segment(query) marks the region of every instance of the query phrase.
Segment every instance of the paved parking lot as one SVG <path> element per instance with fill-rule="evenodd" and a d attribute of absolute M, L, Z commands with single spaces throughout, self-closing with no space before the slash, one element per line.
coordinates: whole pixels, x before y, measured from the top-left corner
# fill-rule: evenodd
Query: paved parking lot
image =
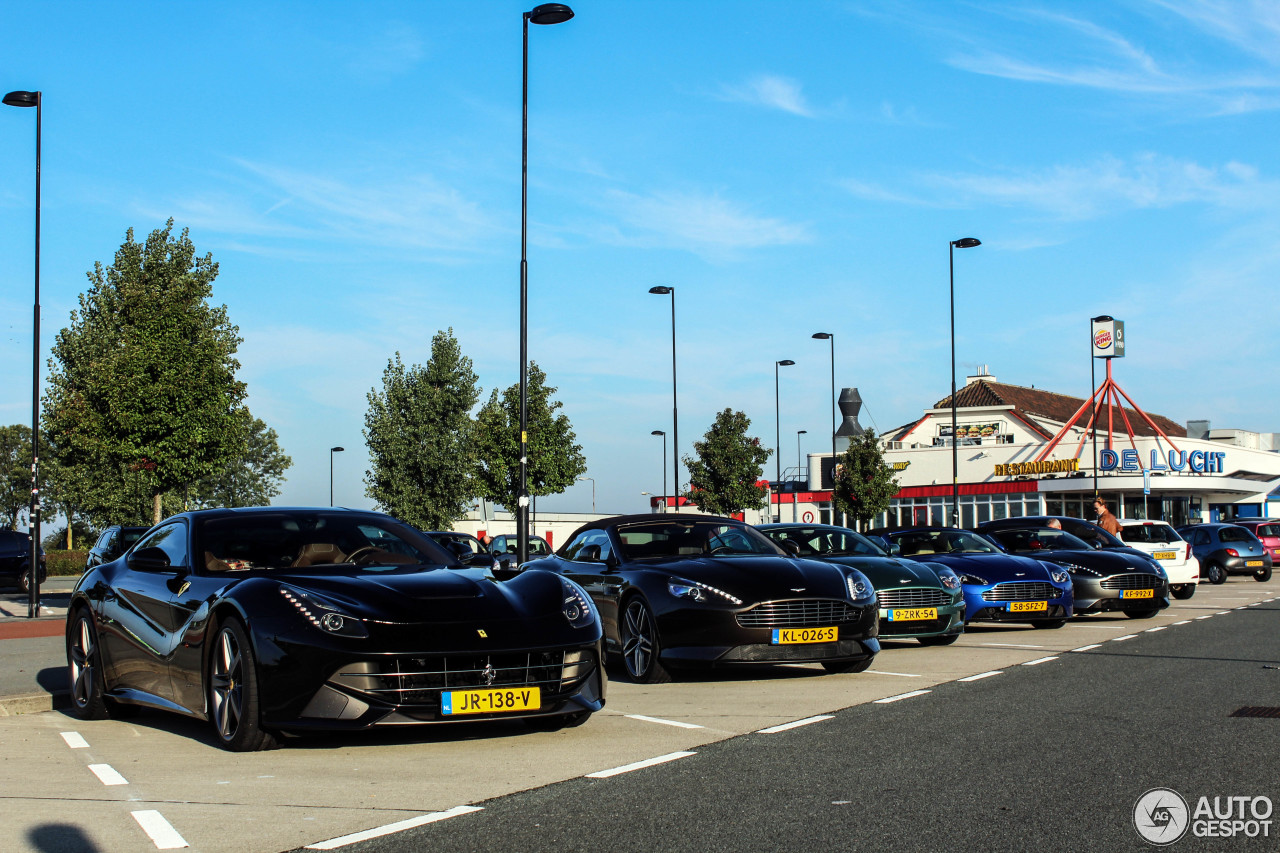
<path fill-rule="evenodd" d="M 855 675 L 826 675 L 816 666 L 771 667 L 653 686 L 612 681 L 607 708 L 580 728 L 553 733 L 531 732 L 518 722 L 375 731 L 362 734 L 289 740 L 283 750 L 236 755 L 217 748 L 202 722 L 149 711 L 131 720 L 82 722 L 60 710 L 0 718 L 0 781 L 8 804 L 7 837 L 17 842 L 11 849 L 129 851 L 186 847 L 195 850 L 278 851 L 308 846 L 391 825 L 564 780 L 609 772 L 747 733 L 793 726 L 853 705 L 906 701 L 942 683 L 967 679 L 990 684 L 1011 667 L 1036 667 L 1067 654 L 1080 654 L 1136 639 L 1142 632 L 1186 630 L 1199 619 L 1230 619 L 1233 610 L 1280 598 L 1280 583 L 1235 579 L 1222 587 L 1201 586 L 1196 596 L 1144 621 L 1115 616 L 1090 617 L 1054 631 L 1005 626 L 970 629 L 954 647 L 926 648 L 912 642 L 888 643 L 871 671 Z M 43 663 L 27 662 L 34 669 L 52 670 L 58 662 L 45 650 Z"/>

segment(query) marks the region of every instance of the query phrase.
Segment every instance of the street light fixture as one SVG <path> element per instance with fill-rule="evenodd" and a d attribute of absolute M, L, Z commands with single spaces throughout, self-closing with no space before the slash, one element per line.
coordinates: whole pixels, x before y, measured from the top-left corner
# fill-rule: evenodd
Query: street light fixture
<path fill-rule="evenodd" d="M 330 506 L 334 507 L 334 454 L 337 452 L 344 452 L 345 448 L 340 446 L 330 447 Z"/>
<path fill-rule="evenodd" d="M 1091 419 L 1091 440 L 1093 452 L 1093 496 L 1096 501 L 1098 495 L 1098 465 L 1096 431 L 1098 408 L 1099 410 L 1100 399 L 1095 398 Z M 1095 369 L 1096 365 L 1096 358 L 1093 354 L 1093 332 L 1094 324 L 1113 321 L 1113 317 L 1109 315 L 1100 315 L 1091 319 L 1090 328 L 1091 398 L 1095 395 L 1097 390 Z"/>
<path fill-rule="evenodd" d="M 577 481 L 590 481 L 592 485 L 592 513 L 595 514 L 596 510 L 595 479 L 590 477 L 580 477 L 582 476 L 576 478 Z"/>
<path fill-rule="evenodd" d="M 776 519 L 781 521 L 781 461 L 780 432 L 780 406 L 779 383 L 779 370 L 781 366 L 794 366 L 795 362 L 791 359 L 775 361 L 775 454 L 778 503 L 778 513 Z M 771 508 L 770 517 L 774 515 Z"/>
<path fill-rule="evenodd" d="M 521 255 L 520 268 L 520 467 L 516 514 L 517 522 L 517 560 L 521 565 L 528 559 L 528 541 L 530 531 L 528 481 L 528 307 L 527 240 L 528 56 L 528 26 L 530 22 L 540 25 L 558 24 L 570 19 L 575 15 L 567 5 L 556 3 L 540 5 L 523 14 L 522 163 Z"/>
<path fill-rule="evenodd" d="M 3 97 L 3 104 L 23 108 L 36 107 L 35 208 L 35 228 L 33 346 L 32 444 L 30 519 L 30 574 L 28 616 L 33 619 L 39 615 L 39 588 L 40 584 L 39 555 L 41 532 L 41 505 L 39 491 L 39 457 L 40 321 L 41 157 L 42 95 L 40 91 L 11 91 Z"/>
<path fill-rule="evenodd" d="M 952 526 L 960 527 L 958 504 L 958 455 L 957 432 L 956 372 L 955 359 L 954 262 L 954 249 L 958 248 L 963 249 L 976 247 L 982 245 L 978 239 L 972 237 L 949 241 L 950 297 L 951 382 L 951 435 L 953 478 L 952 493 Z"/>
<path fill-rule="evenodd" d="M 797 431 L 797 476 L 804 470 L 800 436 L 808 433 L 802 429 Z M 793 523 L 798 522 L 798 512 L 796 499 L 793 493 Z"/>
<path fill-rule="evenodd" d="M 678 409 L 676 363 L 676 341 L 675 288 L 671 286 L 656 286 L 650 288 L 648 293 L 658 295 L 669 295 L 671 300 L 672 358 L 673 420 L 673 440 L 672 444 L 673 454 L 672 468 L 675 488 L 675 511 L 679 513 L 679 481 Z M 664 461 L 665 459 L 665 438 L 664 440 Z"/>
<path fill-rule="evenodd" d="M 662 465 L 663 479 L 663 512 L 666 513 L 667 499 L 667 475 L 666 452 L 666 435 L 665 431 L 659 430 L 653 430 L 650 435 L 662 436 L 663 444 L 663 461 Z M 677 497 L 677 505 L 678 503 L 678 495 Z"/>
<path fill-rule="evenodd" d="M 813 339 L 830 340 L 831 360 L 831 405 L 832 419 L 831 442 L 832 464 L 832 495 L 830 520 L 832 524 L 839 524 L 834 496 L 836 455 L 836 442 L 837 422 L 836 418 L 837 402 L 835 387 L 834 362 L 834 333 L 819 332 L 812 335 Z M 819 478 L 819 488 L 821 485 L 821 478 Z"/>

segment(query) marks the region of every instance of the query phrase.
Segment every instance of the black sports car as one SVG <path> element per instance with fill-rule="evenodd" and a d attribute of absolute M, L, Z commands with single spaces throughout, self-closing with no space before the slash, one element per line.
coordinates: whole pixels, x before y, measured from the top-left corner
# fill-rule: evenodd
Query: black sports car
<path fill-rule="evenodd" d="M 212 721 L 221 746 L 236 751 L 270 748 L 281 732 L 516 717 L 541 727 L 576 725 L 604 706 L 603 644 L 599 616 L 582 588 L 566 578 L 532 570 L 500 583 L 488 568 L 468 566 L 413 528 L 379 513 L 336 509 L 209 509 L 177 515 L 154 527 L 121 558 L 86 571 L 74 589 L 68 611 L 66 643 L 74 710 L 85 718 L 98 718 L 146 705 Z"/>
<path fill-rule="evenodd" d="M 608 649 L 620 653 L 631 679 L 652 683 L 670 679 L 670 668 L 764 663 L 817 662 L 833 673 L 864 671 L 878 652 L 876 597 L 870 581 L 855 568 L 794 557 L 745 523 L 728 518 L 688 514 L 643 514 L 602 519 L 580 527 L 555 555 L 525 564 L 530 569 L 548 569 L 570 577 L 587 589 L 600 610 Z"/>

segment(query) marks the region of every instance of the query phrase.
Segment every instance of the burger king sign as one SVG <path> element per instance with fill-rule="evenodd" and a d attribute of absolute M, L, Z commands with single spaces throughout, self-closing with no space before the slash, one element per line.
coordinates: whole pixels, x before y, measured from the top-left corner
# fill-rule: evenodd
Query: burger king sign
<path fill-rule="evenodd" d="M 1109 317 L 1092 319 L 1092 353 L 1094 357 L 1101 358 L 1124 357 L 1124 322 Z"/>

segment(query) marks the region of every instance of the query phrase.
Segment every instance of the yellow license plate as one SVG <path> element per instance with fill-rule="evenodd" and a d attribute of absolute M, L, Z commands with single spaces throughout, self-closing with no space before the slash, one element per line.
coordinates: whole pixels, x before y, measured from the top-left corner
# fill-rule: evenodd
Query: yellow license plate
<path fill-rule="evenodd" d="M 1246 561 L 1246 567 L 1261 567 L 1264 565 L 1264 561 L 1260 560 L 1250 560 Z"/>
<path fill-rule="evenodd" d="M 1134 590 L 1125 590 L 1121 591 L 1121 599 L 1148 599 L 1154 597 L 1154 590 L 1150 589 L 1136 589 Z"/>
<path fill-rule="evenodd" d="M 445 691 L 441 695 L 442 715 L 455 715 L 501 713 L 540 709 L 540 687 L 523 687 L 511 688 Z"/>
<path fill-rule="evenodd" d="M 1173 560 L 1177 558 L 1177 553 L 1173 551 L 1162 551 L 1158 552 L 1154 552 L 1153 557 L 1158 560 Z"/>
<path fill-rule="evenodd" d="M 1008 612 L 1034 612 L 1047 610 L 1048 606 L 1047 601 L 1039 601 L 1035 602 L 1009 602 L 1008 607 Z"/>
<path fill-rule="evenodd" d="M 891 609 L 887 611 L 887 617 L 889 621 L 903 621 L 936 620 L 938 617 L 937 608 L 905 608 L 903 609 Z"/>
<path fill-rule="evenodd" d="M 798 644 L 832 642 L 838 640 L 838 627 L 821 627 L 817 628 L 789 629 L 773 629 L 771 643 L 776 645 L 789 644 Z"/>

